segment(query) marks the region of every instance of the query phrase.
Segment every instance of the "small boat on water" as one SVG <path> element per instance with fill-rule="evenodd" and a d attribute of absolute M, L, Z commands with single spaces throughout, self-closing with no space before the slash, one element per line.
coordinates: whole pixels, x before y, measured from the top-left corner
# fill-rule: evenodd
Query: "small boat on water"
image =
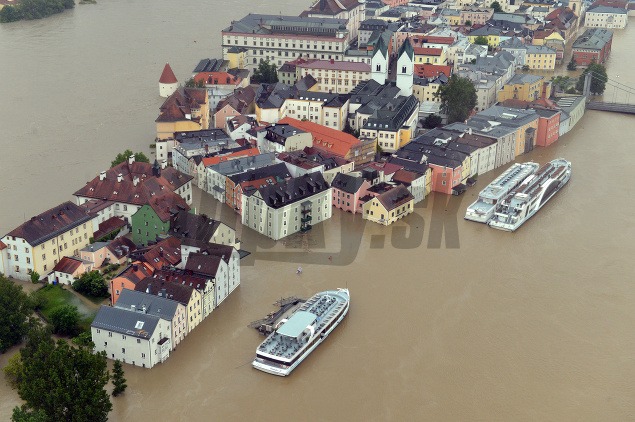
<path fill-rule="evenodd" d="M 494 215 L 488 223 L 490 227 L 507 231 L 515 231 L 539 210 L 568 182 L 571 176 L 571 163 L 563 159 L 556 159 L 545 165 L 534 174 L 528 177 L 516 188 L 498 205 Z"/>
<path fill-rule="evenodd" d="M 480 192 L 477 200 L 468 207 L 464 218 L 468 220 L 485 223 L 491 219 L 499 202 L 523 181 L 529 176 L 538 170 L 539 164 L 532 162 L 515 163 L 499 176 Z"/>
<path fill-rule="evenodd" d="M 283 319 L 275 328 L 274 332 L 267 337 L 257 349 L 255 358 L 252 365 L 256 369 L 279 376 L 287 376 L 317 347 L 342 320 L 349 310 L 350 296 L 348 289 L 338 289 L 317 293 L 300 306 L 288 319 Z"/>

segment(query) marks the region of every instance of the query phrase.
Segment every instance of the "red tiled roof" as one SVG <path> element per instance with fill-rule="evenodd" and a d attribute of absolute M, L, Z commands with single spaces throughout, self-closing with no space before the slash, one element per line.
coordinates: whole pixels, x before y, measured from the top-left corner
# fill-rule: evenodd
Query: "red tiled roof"
<path fill-rule="evenodd" d="M 165 64 L 163 71 L 159 80 L 160 83 L 169 84 L 178 83 L 177 79 L 168 63 Z"/>
<path fill-rule="evenodd" d="M 54 272 L 59 272 L 67 274 L 73 274 L 83 263 L 82 261 L 76 258 L 70 257 L 63 257 L 55 266 L 53 269 Z"/>
<path fill-rule="evenodd" d="M 181 196 L 171 191 L 170 191 L 160 196 L 151 198 L 149 204 L 149 205 L 163 222 L 168 222 L 172 214 L 181 210 L 187 211 L 191 210 L 189 206 Z"/>
<path fill-rule="evenodd" d="M 168 122 L 186 120 L 197 120 L 192 118 L 186 118 L 187 114 L 191 115 L 193 110 L 198 110 L 203 105 L 207 103 L 207 90 L 203 88 L 185 88 L 181 87 L 166 99 L 160 108 L 160 113 L 155 122 Z"/>
<path fill-rule="evenodd" d="M 415 74 L 420 77 L 427 78 L 431 78 L 439 76 L 439 74 L 443 73 L 449 78 L 452 73 L 452 66 L 448 66 L 429 64 L 416 64 L 414 67 Z"/>
<path fill-rule="evenodd" d="M 421 177 L 422 175 L 418 173 L 410 171 L 403 169 L 396 171 L 393 177 L 392 181 L 401 183 L 405 185 L 409 185 L 415 180 Z"/>
<path fill-rule="evenodd" d="M 134 162 L 130 164 L 126 161 L 106 171 L 103 181 L 99 175 L 73 194 L 76 196 L 101 199 L 136 205 L 147 205 L 152 197 L 162 195 L 168 191 L 175 191 L 193 179 L 193 177 L 182 173 L 172 167 L 160 169 L 160 174 L 152 173 L 158 171 L 151 163 Z M 122 180 L 118 181 L 118 174 L 122 174 Z"/>
<path fill-rule="evenodd" d="M 448 36 L 450 37 L 438 36 L 425 36 L 421 41 L 422 45 L 427 43 L 432 44 L 445 44 L 449 45 L 453 44 L 455 40 L 454 37 Z"/>
<path fill-rule="evenodd" d="M 557 31 L 555 29 L 551 29 L 549 30 L 538 30 L 534 32 L 533 39 L 543 39 Z"/>
<path fill-rule="evenodd" d="M 395 173 L 400 170 L 404 167 L 396 164 L 383 162 L 380 163 L 376 162 L 371 162 L 367 164 L 366 163 L 365 167 L 370 167 L 378 171 L 382 171 L 383 173 L 387 175 Z"/>
<path fill-rule="evenodd" d="M 317 149 L 331 153 L 341 157 L 345 157 L 349 153 L 352 148 L 362 144 L 360 140 L 349 134 L 308 121 L 302 121 L 288 117 L 285 117 L 278 122 L 281 124 L 287 124 L 312 134 L 313 138 L 313 147 Z"/>
<path fill-rule="evenodd" d="M 139 261 L 135 261 L 120 273 L 117 277 L 121 277 L 125 278 L 135 284 L 147 277 L 151 276 L 154 272 L 154 268 L 147 264 Z"/>
<path fill-rule="evenodd" d="M 150 250 L 144 253 L 143 258 L 147 263 L 156 269 L 160 269 L 164 266 L 172 266 L 178 264 L 181 260 L 181 241 L 174 237 L 170 237 L 163 240 L 150 248 Z"/>
<path fill-rule="evenodd" d="M 443 49 L 441 48 L 416 47 L 414 47 L 414 54 L 417 55 L 439 56 L 443 53 Z"/>
<path fill-rule="evenodd" d="M 261 154 L 257 148 L 250 148 L 243 150 L 239 151 L 225 155 L 203 158 L 202 162 L 205 167 L 212 166 L 210 165 L 215 165 L 221 162 L 228 161 L 241 157 L 245 157 L 252 156 Z"/>
<path fill-rule="evenodd" d="M 201 81 L 207 85 L 238 85 L 243 79 L 227 72 L 199 72 L 194 78 L 194 82 L 201 82 Z"/>
<path fill-rule="evenodd" d="M 7 248 L 6 244 L 4 244 L 1 240 L 0 242 L 0 250 L 2 250 L 6 248 Z"/>

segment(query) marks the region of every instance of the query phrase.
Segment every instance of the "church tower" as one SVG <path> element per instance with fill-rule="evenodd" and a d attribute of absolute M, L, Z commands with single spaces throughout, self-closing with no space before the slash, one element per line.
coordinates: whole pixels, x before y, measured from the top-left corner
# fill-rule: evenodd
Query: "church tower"
<path fill-rule="evenodd" d="M 413 94 L 414 74 L 414 50 L 408 38 L 406 39 L 402 45 L 399 51 L 397 63 L 397 68 L 396 85 L 400 90 L 400 95 L 405 96 L 409 96 Z"/>
<path fill-rule="evenodd" d="M 582 1 L 583 0 L 569 0 L 568 5 L 568 6 L 579 19 L 581 15 Z"/>
<path fill-rule="evenodd" d="M 382 85 L 384 85 L 386 81 L 388 69 L 388 52 L 387 47 L 383 41 L 382 37 L 379 37 L 378 41 L 377 41 L 371 62 L 371 73 L 372 79 Z"/>

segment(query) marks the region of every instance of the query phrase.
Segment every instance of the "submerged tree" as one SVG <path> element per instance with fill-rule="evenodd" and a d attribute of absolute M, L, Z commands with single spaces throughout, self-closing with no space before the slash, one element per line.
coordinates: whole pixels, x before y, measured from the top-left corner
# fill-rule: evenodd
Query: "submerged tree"
<path fill-rule="evenodd" d="M 18 386 L 18 394 L 26 402 L 26 406 L 20 409 L 20 413 L 43 412 L 47 420 L 56 421 L 88 421 L 105 422 L 112 407 L 109 397 L 104 387 L 109 380 L 105 352 L 93 354 L 87 347 L 74 347 L 62 339 L 56 343 L 51 339 L 49 329 L 38 324 L 33 324 L 28 334 L 25 347 L 20 351 L 22 362 L 21 379 Z"/>
<path fill-rule="evenodd" d="M 595 63 L 591 63 L 583 72 L 580 76 L 576 84 L 576 90 L 580 92 L 584 91 L 584 86 L 586 75 L 591 74 L 590 92 L 595 95 L 599 95 L 604 93 L 608 79 L 605 66 Z"/>
<path fill-rule="evenodd" d="M 124 373 L 122 365 L 120 361 L 116 360 L 113 367 L 112 383 L 114 388 L 113 387 L 112 395 L 116 397 L 125 391 L 127 387 L 126 380 L 124 376 Z"/>
<path fill-rule="evenodd" d="M 135 161 L 149 163 L 149 159 L 144 153 L 140 152 L 135 153 L 128 149 L 123 152 L 118 154 L 115 159 L 111 163 L 111 168 L 123 162 L 128 160 L 130 156 L 134 155 Z"/>
<path fill-rule="evenodd" d="M 32 312 L 32 302 L 27 294 L 23 292 L 22 287 L 14 283 L 7 278 L 0 274 L 0 353 L 4 353 L 9 348 L 21 342 L 28 329 L 28 319 Z"/>

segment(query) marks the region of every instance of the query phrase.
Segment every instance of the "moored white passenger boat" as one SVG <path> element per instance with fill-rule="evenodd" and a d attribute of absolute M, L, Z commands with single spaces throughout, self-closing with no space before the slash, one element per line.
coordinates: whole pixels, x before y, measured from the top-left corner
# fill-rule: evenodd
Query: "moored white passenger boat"
<path fill-rule="evenodd" d="M 569 181 L 571 174 L 571 163 L 563 159 L 556 159 L 547 164 L 534 174 L 528 177 L 499 204 L 493 217 L 488 223 L 491 227 L 507 231 L 514 231 L 530 218 Z"/>
<path fill-rule="evenodd" d="M 532 162 L 515 163 L 499 176 L 480 192 L 477 200 L 468 207 L 464 218 L 468 220 L 484 223 L 491 219 L 494 214 L 497 204 L 513 189 L 529 176 L 538 170 L 539 164 Z"/>
<path fill-rule="evenodd" d="M 272 374 L 280 376 L 287 376 L 316 348 L 343 319 L 349 310 L 350 296 L 348 289 L 338 289 L 317 293 L 300 306 L 289 318 L 281 321 L 274 330 L 257 349 L 255 358 L 252 364 L 254 368 Z"/>

